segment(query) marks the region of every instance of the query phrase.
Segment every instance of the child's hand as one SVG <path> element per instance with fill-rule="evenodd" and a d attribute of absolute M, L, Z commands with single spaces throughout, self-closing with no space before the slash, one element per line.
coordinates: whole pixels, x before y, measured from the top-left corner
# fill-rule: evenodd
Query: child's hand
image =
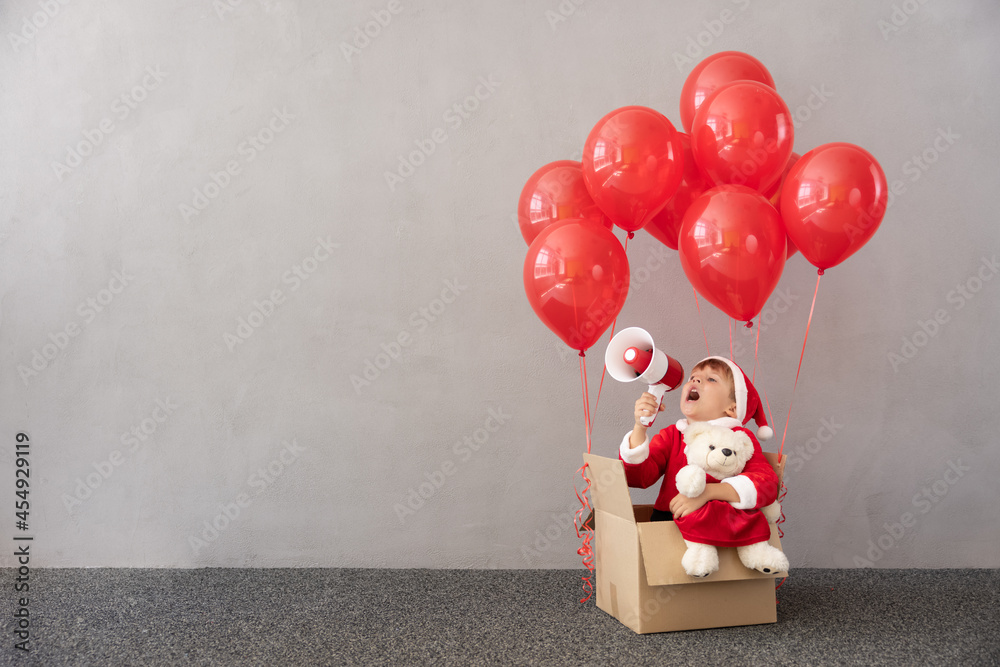
<path fill-rule="evenodd" d="M 670 501 L 669 508 L 675 519 L 681 518 L 698 510 L 710 500 L 709 493 L 706 491 L 696 497 L 692 498 L 687 497 L 682 494 L 678 494 Z"/>
<path fill-rule="evenodd" d="M 634 414 L 635 420 L 635 427 L 644 431 L 648 427 L 640 422 L 640 418 L 653 416 L 657 412 L 665 409 L 661 402 L 658 407 L 657 399 L 650 392 L 644 392 L 640 398 L 636 401 Z"/>

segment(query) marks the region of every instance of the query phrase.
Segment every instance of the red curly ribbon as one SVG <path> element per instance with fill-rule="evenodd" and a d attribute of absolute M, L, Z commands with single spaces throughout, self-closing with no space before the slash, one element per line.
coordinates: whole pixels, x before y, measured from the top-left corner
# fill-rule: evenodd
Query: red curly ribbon
<path fill-rule="evenodd" d="M 592 538 L 592 530 L 589 526 L 584 524 L 591 508 L 587 494 L 590 488 L 590 482 L 585 473 L 587 466 L 585 463 L 577 470 L 586 483 L 582 493 L 574 486 L 574 490 L 581 506 L 574 515 L 574 525 L 577 537 L 582 539 L 582 544 L 578 552 L 582 559 L 582 563 L 588 571 L 587 575 L 582 576 L 582 587 L 586 595 L 579 603 L 584 603 L 591 598 L 593 591 L 593 586 L 590 575 L 594 568 L 591 544 Z M 591 424 L 589 404 L 589 392 L 586 371 L 585 354 L 581 349 L 580 356 L 580 362 L 583 398 L 587 453 L 591 453 Z M 581 527 L 584 532 L 581 536 Z"/>

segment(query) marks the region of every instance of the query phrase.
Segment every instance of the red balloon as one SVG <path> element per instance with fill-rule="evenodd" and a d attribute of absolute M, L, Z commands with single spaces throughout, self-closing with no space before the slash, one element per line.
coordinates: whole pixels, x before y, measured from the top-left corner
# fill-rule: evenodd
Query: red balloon
<path fill-rule="evenodd" d="M 667 118 L 655 110 L 639 106 L 630 106 L 615 110 L 603 117 L 591 131 L 585 143 L 582 168 L 586 186 L 593 199 L 614 224 L 627 231 L 632 232 L 642 228 L 667 202 L 679 186 L 683 170 L 683 150 L 679 134 Z"/>
<path fill-rule="evenodd" d="M 842 262 L 863 246 L 877 230 L 885 213 L 888 197 L 886 177 L 878 162 L 870 153 L 853 144 L 838 142 L 822 145 L 803 155 L 790 171 L 781 190 L 781 214 L 789 237 L 808 261 L 822 271 Z"/>
<path fill-rule="evenodd" d="M 562 160 L 547 164 L 535 171 L 523 188 L 519 200 L 517 212 L 521 232 L 528 246 L 544 228 L 562 219 L 585 218 L 601 221 L 609 230 L 613 224 L 600 210 L 589 194 L 584 183 L 581 162 Z"/>
<path fill-rule="evenodd" d="M 784 266 L 786 253 L 785 233 L 778 213 L 762 195 L 744 186 L 723 185 L 710 189 L 692 203 L 684 217 L 679 238 L 679 256 L 683 270 L 696 290 L 725 313 L 738 320 L 749 321 L 760 312 L 779 281 Z"/>
<path fill-rule="evenodd" d="M 523 269 L 524 288 L 529 301 L 538 318 L 573 349 L 584 351 L 594 344 L 615 319 L 623 306 L 629 289 L 630 273 L 628 261 L 623 246 L 612 232 L 594 221 L 573 219 L 555 223 L 542 231 L 530 245 Z"/>
<path fill-rule="evenodd" d="M 745 185 L 757 191 L 763 191 L 778 179 L 791 154 L 794 135 L 791 114 L 781 97 L 771 88 L 757 82 L 739 81 L 720 88 L 703 103 L 694 118 L 691 137 L 693 153 L 699 167 L 714 184 L 728 184 Z"/>
<path fill-rule="evenodd" d="M 692 202 L 712 185 L 703 178 L 694 160 L 691 150 L 690 136 L 679 132 L 683 148 L 683 171 L 681 183 L 675 193 L 667 203 L 647 224 L 644 229 L 671 249 L 677 249 L 677 241 L 682 220 L 685 212 Z"/>
<path fill-rule="evenodd" d="M 685 81 L 680 96 L 680 115 L 682 124 L 686 132 L 691 133 L 694 116 L 701 105 L 712 93 L 723 86 L 736 81 L 756 81 L 772 88 L 776 87 L 772 77 L 764 65 L 754 57 L 738 51 L 727 51 L 714 54 L 704 59 L 694 68 Z"/>

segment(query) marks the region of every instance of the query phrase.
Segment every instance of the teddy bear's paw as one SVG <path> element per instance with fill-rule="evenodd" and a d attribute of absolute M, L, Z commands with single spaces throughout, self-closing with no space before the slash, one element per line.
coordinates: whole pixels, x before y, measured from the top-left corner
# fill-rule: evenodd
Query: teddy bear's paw
<path fill-rule="evenodd" d="M 779 503 L 776 501 L 766 506 L 761 509 L 761 510 L 768 522 L 772 524 L 776 524 L 780 518 L 781 514 L 781 508 Z"/>
<path fill-rule="evenodd" d="M 789 563 L 785 553 L 765 542 L 750 545 L 736 548 L 741 561 L 747 568 L 757 570 L 767 575 L 789 570 Z"/>
<path fill-rule="evenodd" d="M 702 544 L 688 542 L 688 547 L 682 559 L 682 566 L 688 576 L 700 578 L 706 577 L 719 569 L 718 553 L 714 547 Z"/>
<path fill-rule="evenodd" d="M 678 492 L 687 497 L 698 497 L 704 490 L 706 481 L 704 471 L 696 466 L 692 465 L 686 465 L 677 474 L 675 480 Z"/>

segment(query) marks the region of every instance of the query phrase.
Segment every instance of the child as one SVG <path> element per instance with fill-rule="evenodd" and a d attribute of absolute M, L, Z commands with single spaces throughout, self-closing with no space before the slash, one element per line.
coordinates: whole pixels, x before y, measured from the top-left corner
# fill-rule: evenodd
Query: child
<path fill-rule="evenodd" d="M 757 439 L 744 426 L 752 417 L 758 425 L 761 439 L 768 439 L 774 433 L 767 425 L 757 392 L 738 365 L 722 357 L 708 357 L 697 364 L 681 390 L 680 409 L 686 418 L 650 437 L 639 419 L 651 415 L 657 408 L 655 398 L 647 392 L 635 403 L 635 427 L 622 441 L 619 454 L 623 462 L 627 482 L 630 487 L 647 488 L 663 476 L 662 486 L 654 504 L 653 521 L 673 520 L 687 542 L 727 547 L 743 547 L 769 540 L 770 526 L 759 509 L 776 501 L 779 484 L 777 476 L 763 455 Z M 684 448 L 683 433 L 689 421 L 707 422 L 741 430 L 749 434 L 755 452 L 740 475 L 707 484 L 703 493 L 694 499 L 678 494 L 675 479 L 678 471 L 687 464 Z M 787 560 L 779 549 L 770 548 L 753 561 L 755 569 L 768 573 L 787 570 Z"/>

